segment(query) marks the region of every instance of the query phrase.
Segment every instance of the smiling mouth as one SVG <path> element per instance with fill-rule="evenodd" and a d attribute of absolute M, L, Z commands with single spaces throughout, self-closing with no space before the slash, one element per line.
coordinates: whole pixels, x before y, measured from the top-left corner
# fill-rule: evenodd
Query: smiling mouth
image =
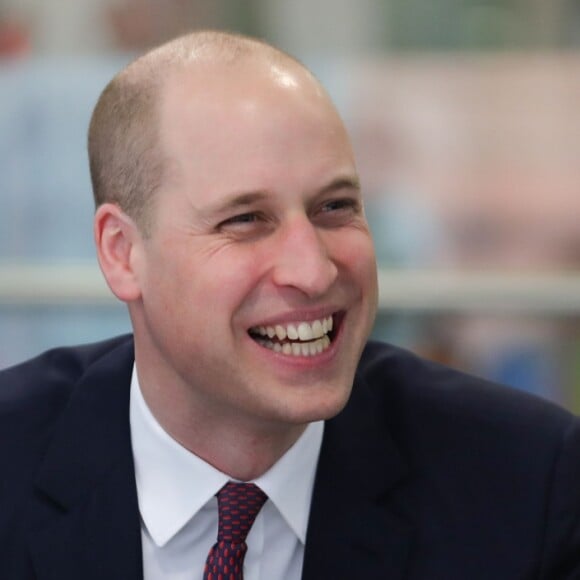
<path fill-rule="evenodd" d="M 310 321 L 304 321 L 286 324 L 278 324 L 270 326 L 258 326 L 250 328 L 248 332 L 251 338 L 263 347 L 288 356 L 303 357 L 316 356 L 329 348 L 337 334 L 338 327 L 345 313 L 335 313 L 327 317 Z"/>

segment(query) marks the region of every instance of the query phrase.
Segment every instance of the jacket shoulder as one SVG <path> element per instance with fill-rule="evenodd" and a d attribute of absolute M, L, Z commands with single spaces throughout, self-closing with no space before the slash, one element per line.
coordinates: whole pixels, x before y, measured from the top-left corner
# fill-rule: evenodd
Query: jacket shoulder
<path fill-rule="evenodd" d="M 456 370 L 422 358 L 412 353 L 394 346 L 370 341 L 363 353 L 357 372 L 357 386 L 367 391 L 388 416 L 390 422 L 401 423 L 407 421 L 418 425 L 438 427 L 443 431 L 464 426 L 465 430 L 481 428 L 498 436 L 517 431 L 524 437 L 527 433 L 534 438 L 534 431 L 543 436 L 551 431 L 559 438 L 563 429 L 567 428 L 574 419 L 572 414 L 559 406 L 545 399 Z"/>
<path fill-rule="evenodd" d="M 393 346 L 370 342 L 361 357 L 350 410 L 350 424 L 373 424 L 376 436 L 391 439 L 406 470 L 406 480 L 393 496 L 398 511 L 417 523 L 418 544 L 424 556 L 416 558 L 418 577 L 441 577 L 427 569 L 439 560 L 453 562 L 457 569 L 471 570 L 460 577 L 498 577 L 497 570 L 504 574 L 501 578 L 530 577 L 553 578 L 579 578 L 580 510 L 580 422 L 573 414 L 542 398 L 484 380 L 426 360 Z M 463 560 L 453 545 L 466 547 L 470 543 L 481 548 Z"/>
<path fill-rule="evenodd" d="M 59 409 L 66 403 L 78 381 L 92 364 L 119 346 L 132 340 L 131 335 L 124 335 L 107 340 L 84 345 L 54 348 L 26 361 L 0 371 L 0 422 L 10 422 L 9 418 L 23 413 L 28 416 L 41 413 L 46 416 Z"/>
<path fill-rule="evenodd" d="M 133 358 L 132 337 L 125 336 L 93 344 L 52 349 L 35 358 L 0 372 L 0 465 L 6 466 L 0 484 L 0 578 L 32 578 L 29 539 L 39 532 L 45 538 L 68 529 L 64 519 L 60 520 L 63 508 L 69 509 L 85 490 L 92 477 L 99 481 L 100 467 L 115 463 L 115 458 L 128 456 L 128 427 L 118 418 L 127 415 L 124 403 L 128 398 L 130 369 Z M 72 537 L 67 532 L 63 536 L 64 546 Z M 76 521 L 76 515 L 67 519 L 69 523 Z M 125 391 L 117 387 L 122 384 L 128 385 Z M 78 526 L 79 537 L 84 537 Z"/>

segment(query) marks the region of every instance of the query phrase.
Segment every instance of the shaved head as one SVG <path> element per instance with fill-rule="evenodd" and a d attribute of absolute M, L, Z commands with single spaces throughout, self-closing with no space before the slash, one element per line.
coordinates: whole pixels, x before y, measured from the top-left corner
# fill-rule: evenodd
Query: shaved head
<path fill-rule="evenodd" d="M 159 105 L 164 87 L 169 77 L 181 71 L 209 71 L 218 66 L 227 67 L 236 66 L 245 61 L 259 61 L 279 65 L 281 69 L 291 68 L 313 77 L 299 62 L 285 53 L 257 39 L 230 33 L 214 31 L 201 31 L 182 36 L 165 44 L 138 58 L 115 76 L 102 92 L 94 110 L 89 127 L 88 148 L 95 206 L 108 202 L 116 204 L 135 221 L 144 235 L 149 233 L 151 225 L 151 208 L 155 193 L 161 184 L 167 164 L 159 140 Z"/>
<path fill-rule="evenodd" d="M 240 479 L 250 479 L 267 469 L 294 443 L 309 422 L 333 416 L 347 403 L 358 361 L 375 316 L 377 292 L 374 248 L 364 213 L 353 150 L 342 120 L 320 83 L 296 60 L 259 41 L 227 34 L 203 32 L 185 36 L 147 54 L 122 71 L 105 90 L 94 113 L 89 140 L 96 201 L 94 228 L 99 264 L 113 293 L 128 304 L 134 334 L 135 358 L 144 399 L 158 421 L 173 438 L 213 466 Z M 307 352 L 288 341 L 281 353 L 255 333 L 271 324 L 298 325 L 302 323 L 327 326 L 326 337 L 316 336 Z M 240 450 L 252 448 L 250 461 Z"/>

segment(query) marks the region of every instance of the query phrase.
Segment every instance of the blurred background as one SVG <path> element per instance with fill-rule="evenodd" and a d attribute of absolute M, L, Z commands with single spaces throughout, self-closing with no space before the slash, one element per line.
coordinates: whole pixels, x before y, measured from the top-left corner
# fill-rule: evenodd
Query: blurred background
<path fill-rule="evenodd" d="M 101 90 L 114 73 L 137 54 L 180 33 L 197 28 L 222 28 L 260 36 L 297 56 L 313 70 L 327 87 L 344 117 L 353 138 L 379 259 L 382 297 L 374 335 L 461 369 L 548 397 L 580 412 L 580 1 L 569 0 L 165 0 L 0 0 L 0 367 L 7 366 L 52 346 L 100 339 L 130 329 L 125 309 L 109 295 L 96 266 L 91 234 L 92 204 L 85 143 L 90 112 Z"/>

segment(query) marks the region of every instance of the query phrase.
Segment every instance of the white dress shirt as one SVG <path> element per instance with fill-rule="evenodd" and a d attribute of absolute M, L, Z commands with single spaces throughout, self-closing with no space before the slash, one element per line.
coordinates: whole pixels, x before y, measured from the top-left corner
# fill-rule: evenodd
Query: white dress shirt
<path fill-rule="evenodd" d="M 130 422 L 140 516 L 143 553 L 144 580 L 202 580 L 205 562 L 209 551 L 217 539 L 218 513 L 216 494 L 230 478 L 182 446 L 164 431 L 150 411 L 142 395 L 134 367 L 132 377 L 130 403 Z M 323 435 L 323 421 L 310 424 L 295 444 L 264 475 L 252 481 L 267 494 L 269 499 L 259 513 L 246 540 L 248 547 L 244 564 L 244 580 L 301 579 L 305 539 L 316 467 Z"/>

